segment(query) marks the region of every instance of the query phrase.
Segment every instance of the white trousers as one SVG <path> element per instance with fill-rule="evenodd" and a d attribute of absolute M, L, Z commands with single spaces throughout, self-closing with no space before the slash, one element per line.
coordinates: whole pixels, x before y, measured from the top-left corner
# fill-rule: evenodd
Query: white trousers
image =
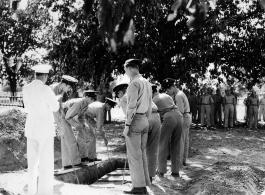
<path fill-rule="evenodd" d="M 31 195 L 51 195 L 53 194 L 54 164 L 54 137 L 46 137 L 48 138 L 43 138 L 37 139 L 27 138 L 27 151 L 28 171 L 28 194 Z"/>

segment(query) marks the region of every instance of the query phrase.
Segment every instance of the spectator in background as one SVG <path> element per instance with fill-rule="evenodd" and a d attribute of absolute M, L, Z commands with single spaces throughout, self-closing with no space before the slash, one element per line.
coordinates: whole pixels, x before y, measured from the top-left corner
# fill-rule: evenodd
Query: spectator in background
<path fill-rule="evenodd" d="M 237 103 L 238 95 L 235 91 L 234 87 L 231 87 L 231 95 L 233 95 L 235 99 L 234 110 L 234 114 L 233 118 L 234 122 L 233 120 L 234 126 L 237 122 Z"/>
<path fill-rule="evenodd" d="M 210 128 L 211 124 L 210 118 L 211 110 L 211 104 L 213 103 L 213 99 L 212 98 L 208 93 L 208 92 L 207 88 L 204 88 L 203 91 L 204 94 L 200 97 L 200 101 L 202 105 L 201 106 L 201 125 L 203 128 L 205 120 L 205 116 L 206 114 L 206 119 L 207 127 Z"/>
<path fill-rule="evenodd" d="M 245 115 L 246 125 L 249 126 L 249 98 L 251 93 L 248 92 L 247 95 L 246 99 L 245 97 L 243 104 L 244 102 L 245 108 Z"/>
<path fill-rule="evenodd" d="M 97 101 L 103 103 L 105 102 L 105 98 L 104 93 L 100 86 L 98 86 L 97 89 Z"/>
<path fill-rule="evenodd" d="M 197 122 L 200 123 L 201 123 L 201 106 L 202 106 L 201 102 L 202 90 L 199 89 L 198 91 L 197 98 L 196 112 L 198 113 Z"/>
<path fill-rule="evenodd" d="M 264 92 L 263 96 L 259 101 L 259 105 L 260 105 L 259 109 L 259 113 L 258 120 L 261 121 L 261 114 L 263 118 L 263 121 L 265 121 L 265 94 Z"/>
<path fill-rule="evenodd" d="M 215 123 L 219 125 L 220 127 L 222 124 L 222 110 L 221 106 L 222 108 L 223 97 L 221 96 L 221 92 L 219 88 L 216 90 L 216 94 L 213 96 L 214 102 L 214 109 Z"/>
<path fill-rule="evenodd" d="M 192 115 L 192 122 L 195 123 L 196 123 L 196 119 L 197 115 L 196 111 L 197 109 L 197 98 L 196 94 L 195 94 L 193 89 L 191 89 L 190 92 L 189 100 L 191 113 Z"/>
<path fill-rule="evenodd" d="M 255 131 L 257 128 L 258 116 L 259 100 L 257 96 L 255 91 L 253 90 L 250 97 L 248 98 L 249 108 L 249 126 L 251 130 L 253 127 L 254 126 Z"/>
<path fill-rule="evenodd" d="M 211 108 L 210 117 L 210 119 L 211 126 L 214 126 L 215 122 L 214 115 L 214 111 L 215 107 L 213 106 L 215 106 L 214 101 L 210 104 Z M 208 93 L 212 98 L 214 100 L 213 96 L 214 96 L 213 93 L 213 89 L 209 87 L 207 90 L 208 90 Z"/>
<path fill-rule="evenodd" d="M 234 125 L 233 121 L 235 120 L 233 120 L 234 114 L 234 107 L 236 103 L 235 97 L 232 95 L 230 89 L 227 89 L 226 91 L 226 95 L 224 96 L 224 100 L 223 102 L 225 110 L 225 124 L 224 126 L 227 130 L 228 126 L 228 121 L 229 123 L 229 128 L 233 128 L 233 123 Z"/>

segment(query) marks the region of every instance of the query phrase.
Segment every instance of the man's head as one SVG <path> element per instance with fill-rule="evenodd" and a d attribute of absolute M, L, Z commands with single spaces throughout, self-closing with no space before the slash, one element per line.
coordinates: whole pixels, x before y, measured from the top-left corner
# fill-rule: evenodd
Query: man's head
<path fill-rule="evenodd" d="M 221 90 L 219 88 L 216 90 L 216 94 L 220 95 L 221 94 Z"/>
<path fill-rule="evenodd" d="M 207 90 L 208 94 L 210 94 L 211 95 L 213 90 L 211 89 L 213 88 L 208 87 Z"/>
<path fill-rule="evenodd" d="M 83 91 L 83 96 L 88 100 L 89 104 L 95 101 L 96 101 L 97 97 L 96 93 L 98 93 L 96 91 L 92 90 L 87 90 Z"/>
<path fill-rule="evenodd" d="M 63 75 L 62 78 L 61 83 L 61 87 L 63 91 L 63 92 L 67 92 L 71 90 L 73 87 L 78 81 L 78 80 L 73 77 L 72 77 L 68 75 Z"/>
<path fill-rule="evenodd" d="M 254 90 L 252 90 L 251 95 L 252 97 L 256 97 L 256 91 Z"/>
<path fill-rule="evenodd" d="M 226 91 L 226 95 L 230 96 L 231 94 L 231 90 L 230 89 L 226 89 L 225 93 Z"/>
<path fill-rule="evenodd" d="M 129 78 L 133 78 L 135 75 L 139 74 L 139 68 L 142 64 L 142 62 L 138 59 L 129 59 L 125 61 L 124 66 L 125 73 Z"/>
<path fill-rule="evenodd" d="M 172 95 L 177 91 L 177 89 L 175 85 L 176 85 L 176 80 L 175 80 L 171 78 L 166 78 L 168 79 L 164 79 L 162 83 L 162 87 L 165 91 L 166 89 L 167 94 Z"/>
<path fill-rule="evenodd" d="M 50 71 L 52 68 L 52 66 L 47 64 L 40 64 L 33 66 L 32 69 L 33 70 L 35 71 L 35 75 L 36 79 L 40 80 L 44 83 L 46 83 L 48 79 L 48 75 Z"/>
<path fill-rule="evenodd" d="M 107 111 L 108 111 L 116 105 L 117 103 L 113 100 L 109 98 L 106 98 L 105 104 L 106 106 Z"/>
<path fill-rule="evenodd" d="M 127 88 L 128 88 L 128 84 L 127 83 L 124 83 L 117 85 L 113 88 L 113 92 L 115 93 L 116 98 L 122 98 L 126 92 Z"/>

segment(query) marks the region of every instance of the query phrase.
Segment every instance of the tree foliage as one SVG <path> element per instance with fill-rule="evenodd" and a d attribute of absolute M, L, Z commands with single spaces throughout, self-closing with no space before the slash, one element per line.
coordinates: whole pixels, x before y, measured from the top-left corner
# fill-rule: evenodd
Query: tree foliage
<path fill-rule="evenodd" d="M 21 60 L 21 56 L 27 51 L 41 46 L 41 38 L 42 38 L 38 32 L 39 28 L 45 24 L 46 12 L 39 2 L 33 1 L 29 1 L 29 5 L 26 10 L 17 10 L 15 17 L 14 13 L 10 7 L 10 0 L 2 0 L 0 7 L 0 50 L 2 55 L 2 59 L 0 63 L 1 67 L 0 66 L 1 73 L 0 71 L 1 78 L 5 78 L 9 81 L 12 94 L 16 93 L 16 86 L 22 82 L 21 78 L 27 76 L 29 72 L 29 68 L 26 66 L 22 66 L 20 70 L 17 72 L 9 65 L 18 61 L 16 60 Z M 22 63 L 26 63 L 26 60 Z"/>

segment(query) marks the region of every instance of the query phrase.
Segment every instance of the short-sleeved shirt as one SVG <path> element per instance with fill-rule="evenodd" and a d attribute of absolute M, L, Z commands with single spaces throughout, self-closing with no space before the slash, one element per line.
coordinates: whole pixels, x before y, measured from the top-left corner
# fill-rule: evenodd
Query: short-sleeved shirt
<path fill-rule="evenodd" d="M 224 96 L 224 103 L 227 104 L 235 104 L 236 103 L 235 98 L 233 95 L 227 96 L 228 95 Z"/>
<path fill-rule="evenodd" d="M 179 110 L 182 114 L 186 112 L 190 112 L 190 107 L 189 102 L 187 97 L 182 91 L 178 91 L 177 94 L 174 95 L 173 99 Z"/>
<path fill-rule="evenodd" d="M 173 100 L 169 95 L 164 93 L 160 94 L 161 93 L 156 93 L 153 98 L 153 101 L 157 107 L 159 112 L 163 112 L 167 109 L 172 108 L 172 107 L 176 105 L 175 104 Z"/>
<path fill-rule="evenodd" d="M 89 104 L 86 98 L 76 98 L 69 100 L 63 104 L 64 110 L 66 107 L 67 111 L 65 117 L 65 118 L 72 126 L 76 127 L 82 124 L 81 120 L 82 121 L 84 120 L 86 111 Z"/>
<path fill-rule="evenodd" d="M 105 103 L 99 102 L 100 101 L 96 101 L 90 104 L 89 105 L 86 111 L 86 116 L 87 116 L 92 119 L 96 119 L 97 129 L 100 131 L 104 123 L 105 117 L 106 108 Z"/>

